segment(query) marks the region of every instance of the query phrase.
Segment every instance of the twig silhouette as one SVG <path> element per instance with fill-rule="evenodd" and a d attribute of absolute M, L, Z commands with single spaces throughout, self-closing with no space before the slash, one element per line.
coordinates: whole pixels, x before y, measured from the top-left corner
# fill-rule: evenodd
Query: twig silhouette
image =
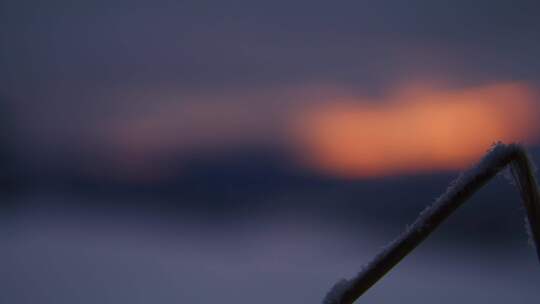
<path fill-rule="evenodd" d="M 348 280 L 343 279 L 334 285 L 323 301 L 324 304 L 351 304 L 356 300 L 432 233 L 442 222 L 478 190 L 482 187 L 500 171 L 509 165 L 525 206 L 531 237 L 534 242 L 538 258 L 540 259 L 540 197 L 532 163 L 525 149 L 516 143 L 507 145 L 498 143 L 485 155 L 477 165 L 462 174 L 454 181 L 443 195 L 433 204 L 425 209 L 411 226 L 394 241 L 386 247 L 369 263 L 364 266 L 362 270 L 355 278 Z"/>

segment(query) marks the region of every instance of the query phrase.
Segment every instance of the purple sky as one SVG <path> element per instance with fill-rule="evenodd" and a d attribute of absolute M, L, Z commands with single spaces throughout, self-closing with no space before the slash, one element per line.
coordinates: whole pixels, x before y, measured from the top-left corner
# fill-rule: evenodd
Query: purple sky
<path fill-rule="evenodd" d="M 428 1 L 367 1 L 333 4 L 321 1 L 274 1 L 266 3 L 236 1 L 224 3 L 192 1 L 95 1 L 85 4 L 66 1 L 6 1 L 1 4 L 0 95 L 11 117 L 11 125 L 6 127 L 25 162 L 48 163 L 69 160 L 76 166 L 89 161 L 92 167 L 110 153 L 109 136 L 129 130 L 126 138 L 139 136 L 137 126 L 163 111 L 173 111 L 160 119 L 163 125 L 180 125 L 188 135 L 194 128 L 189 119 L 192 114 L 183 110 L 184 104 L 204 103 L 199 112 L 231 113 L 224 121 L 238 121 L 235 115 L 244 108 L 254 118 L 240 123 L 239 128 L 250 134 L 248 142 L 231 140 L 230 145 L 276 145 L 276 130 L 283 126 L 282 116 L 293 110 L 300 103 L 312 102 L 323 95 L 357 94 L 378 97 L 411 80 L 437 82 L 456 88 L 486 85 L 501 82 L 523 82 L 536 89 L 540 79 L 537 55 L 540 51 L 540 43 L 537 37 L 540 23 L 536 17 L 540 8 L 536 1 L 507 2 L 503 1 L 455 1 L 447 4 Z M 239 136 L 226 132 L 227 127 L 192 118 L 195 124 L 205 124 L 216 137 Z M 175 128 L 161 128 L 152 136 L 155 143 Z M 310 88 L 310 98 L 295 98 L 291 92 L 301 92 Z M 190 142 L 180 136 L 177 144 L 189 146 Z"/>

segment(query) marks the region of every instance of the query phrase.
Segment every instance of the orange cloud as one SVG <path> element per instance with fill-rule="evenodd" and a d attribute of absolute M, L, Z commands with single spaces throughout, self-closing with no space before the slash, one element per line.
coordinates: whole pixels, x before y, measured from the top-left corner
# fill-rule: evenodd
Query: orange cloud
<path fill-rule="evenodd" d="M 441 89 L 418 86 L 411 86 L 397 91 L 389 97 L 375 101 L 350 99 L 325 103 L 300 111 L 295 121 L 292 133 L 298 145 L 298 154 L 302 162 L 325 173 L 345 177 L 362 177 L 391 175 L 423 171 L 460 169 L 476 160 L 494 141 L 526 141 L 531 139 L 537 134 L 537 110 L 534 93 L 527 85 L 511 83 L 457 90 Z"/>

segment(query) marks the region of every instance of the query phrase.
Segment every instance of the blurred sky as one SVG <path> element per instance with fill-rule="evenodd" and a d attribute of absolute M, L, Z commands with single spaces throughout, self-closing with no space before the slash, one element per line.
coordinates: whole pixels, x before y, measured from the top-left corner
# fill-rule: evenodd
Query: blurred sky
<path fill-rule="evenodd" d="M 283 294 L 266 298 L 268 303 L 277 301 L 316 302 L 337 277 L 349 275 L 412 220 L 420 209 L 442 193 L 457 171 L 468 167 L 496 141 L 525 143 L 535 159 L 540 157 L 540 106 L 540 1 L 356 1 L 336 3 L 325 1 L 126 1 L 2 0 L 0 6 L 0 181 L 4 195 L 0 239 L 10 249 L 1 253 L 0 264 L 7 272 L 0 276 L 2 303 L 92 303 L 247 302 L 258 293 Z M 441 233 L 440 240 L 404 268 L 411 274 L 398 276 L 368 302 L 435 301 L 443 295 L 451 301 L 505 303 L 517 295 L 523 301 L 539 300 L 533 282 L 539 282 L 533 256 L 524 243 L 518 196 L 503 178 L 499 178 Z M 410 290 L 428 290 L 424 299 Z M 245 284 L 252 290 L 243 300 Z M 218 289 L 222 297 L 205 293 Z"/>
<path fill-rule="evenodd" d="M 537 127 L 528 122 L 509 135 L 498 129 L 492 132 L 490 126 L 502 124 L 508 129 L 528 113 L 538 113 L 529 101 L 535 98 L 538 82 L 538 7 L 537 1 L 454 1 L 450 3 L 427 1 L 362 1 L 330 5 L 326 2 L 258 2 L 246 1 L 221 3 L 194 1 L 93 1 L 85 4 L 66 1 L 37 2 L 2 1 L 0 38 L 3 46 L 0 56 L 3 106 L 11 117 L 13 139 L 25 163 L 63 162 L 74 167 L 86 166 L 127 177 L 142 177 L 152 167 L 162 175 L 153 163 L 205 152 L 257 148 L 285 153 L 290 158 L 313 158 L 324 145 L 297 147 L 304 140 L 295 137 L 298 122 L 320 104 L 348 104 L 347 112 L 374 113 L 384 127 L 408 115 L 419 121 L 420 132 L 410 121 L 372 137 L 419 139 L 410 146 L 433 147 L 427 143 L 449 141 L 449 145 L 479 146 L 482 152 L 495 140 L 522 140 L 536 133 Z M 420 113 L 397 112 L 394 116 L 385 108 L 404 101 L 415 103 L 433 103 L 432 108 Z M 401 149 L 360 136 L 340 142 L 359 141 L 390 154 L 398 154 Z M 342 122 L 335 132 L 372 133 L 369 122 L 351 126 Z M 506 121 L 487 110 L 491 102 L 494 109 L 514 118 Z M 430 128 L 423 125 L 432 125 L 442 139 L 421 136 Z M 446 110 L 451 104 L 460 102 L 460 94 L 469 94 L 464 106 Z M 449 139 L 442 134 L 456 129 L 461 137 Z M 364 104 L 384 107 L 377 112 Z M 502 105 L 494 101 L 496 95 L 503 100 Z M 460 138 L 475 132 L 471 140 Z M 357 120 L 367 120 L 366 116 L 352 117 Z M 440 111 L 448 116 L 438 120 Z M 434 116 L 428 121 L 420 115 Z"/>

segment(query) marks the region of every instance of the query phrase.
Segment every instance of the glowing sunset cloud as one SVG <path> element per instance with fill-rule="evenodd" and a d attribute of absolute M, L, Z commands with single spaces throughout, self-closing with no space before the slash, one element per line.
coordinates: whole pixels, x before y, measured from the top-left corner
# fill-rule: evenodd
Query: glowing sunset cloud
<path fill-rule="evenodd" d="M 345 177 L 360 177 L 390 175 L 422 171 L 459 169 L 468 165 L 483 153 L 495 141 L 530 141 L 537 133 L 537 115 L 534 92 L 526 86 L 519 84 L 498 84 L 488 86 L 457 90 L 444 90 L 425 87 L 411 87 L 400 90 L 383 100 L 373 102 L 366 100 L 344 100 L 322 104 L 301 112 L 294 129 L 294 134 L 299 146 L 299 153 L 306 164 L 329 174 Z"/>

